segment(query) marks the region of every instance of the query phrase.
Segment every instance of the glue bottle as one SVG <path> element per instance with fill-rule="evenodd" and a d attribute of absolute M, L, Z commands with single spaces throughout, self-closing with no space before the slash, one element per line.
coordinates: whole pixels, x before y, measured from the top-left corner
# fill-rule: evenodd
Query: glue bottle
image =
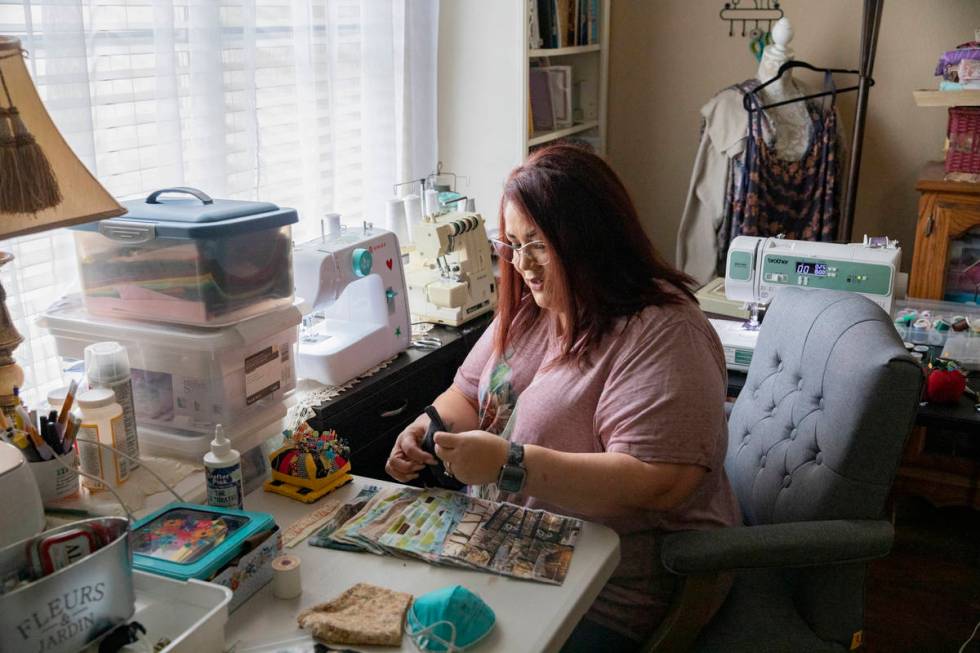
<path fill-rule="evenodd" d="M 101 483 L 84 476 L 81 483 L 92 490 L 102 490 L 106 484 L 113 487 L 121 485 L 128 479 L 130 472 L 130 463 L 126 458 L 117 454 L 113 449 L 117 449 L 125 452 L 125 428 L 122 408 L 116 401 L 113 391 L 106 388 L 99 388 L 84 392 L 77 398 L 82 420 L 77 437 L 81 467 L 82 471 L 102 479 Z"/>
<path fill-rule="evenodd" d="M 115 393 L 116 400 L 122 408 L 125 431 L 125 440 L 119 446 L 126 453 L 135 459 L 139 459 L 139 449 L 136 417 L 130 364 L 127 350 L 117 342 L 99 342 L 85 347 L 84 353 L 86 377 L 91 388 L 108 388 Z"/>
<path fill-rule="evenodd" d="M 241 458 L 239 452 L 231 448 L 230 442 L 224 434 L 222 426 L 217 423 L 209 454 L 205 454 L 203 461 L 205 467 L 208 505 L 223 508 L 243 509 L 243 497 L 244 493 L 241 463 Z"/>

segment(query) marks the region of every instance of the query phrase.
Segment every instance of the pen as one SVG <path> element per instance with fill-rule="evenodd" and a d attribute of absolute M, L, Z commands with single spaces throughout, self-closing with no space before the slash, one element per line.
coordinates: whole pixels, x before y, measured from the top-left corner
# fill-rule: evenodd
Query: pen
<path fill-rule="evenodd" d="M 42 416 L 42 427 L 40 431 L 40 434 L 45 443 L 55 452 L 60 454 L 63 453 L 61 440 L 57 435 L 56 425 L 52 422 L 48 422 L 46 418 Z"/>
<path fill-rule="evenodd" d="M 70 420 L 66 429 L 63 445 L 63 450 L 66 454 L 72 449 L 79 430 L 81 421 L 80 418 L 73 416 Z"/>

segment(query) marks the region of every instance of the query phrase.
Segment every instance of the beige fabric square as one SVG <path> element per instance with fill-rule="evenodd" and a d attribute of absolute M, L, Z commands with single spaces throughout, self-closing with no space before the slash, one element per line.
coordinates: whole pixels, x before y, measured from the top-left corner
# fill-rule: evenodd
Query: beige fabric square
<path fill-rule="evenodd" d="M 331 643 L 348 644 L 400 646 L 402 638 L 402 628 L 406 611 L 412 600 L 412 595 L 365 583 L 358 583 L 334 599 L 305 610 L 298 615 L 298 622 L 301 628 L 309 629 L 316 638 Z"/>

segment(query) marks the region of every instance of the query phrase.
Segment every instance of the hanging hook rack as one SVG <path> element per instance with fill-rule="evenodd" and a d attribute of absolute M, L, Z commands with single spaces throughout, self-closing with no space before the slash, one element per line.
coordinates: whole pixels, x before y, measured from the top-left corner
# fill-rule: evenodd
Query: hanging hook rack
<path fill-rule="evenodd" d="M 783 17 L 784 13 L 778 1 L 772 0 L 752 0 L 751 6 L 742 6 L 750 4 L 744 0 L 731 0 L 725 3 L 719 14 L 721 19 L 729 23 L 729 37 L 734 36 L 734 23 L 741 23 L 741 37 L 746 37 L 746 22 L 754 22 L 755 29 L 759 29 L 760 23 L 766 23 L 766 32 L 771 31 L 772 23 Z"/>

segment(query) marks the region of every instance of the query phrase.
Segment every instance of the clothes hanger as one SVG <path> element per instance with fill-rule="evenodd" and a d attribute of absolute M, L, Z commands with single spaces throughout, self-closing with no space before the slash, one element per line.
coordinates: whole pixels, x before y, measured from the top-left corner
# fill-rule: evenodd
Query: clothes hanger
<path fill-rule="evenodd" d="M 758 92 L 779 80 L 786 71 L 795 68 L 802 68 L 817 72 L 821 72 L 829 74 L 843 74 L 861 76 L 860 72 L 855 70 L 836 68 L 823 68 L 814 66 L 806 62 L 793 60 L 783 63 L 778 70 L 777 75 L 743 96 L 743 106 L 750 113 L 806 100 L 853 91 L 861 89 L 861 85 L 829 90 L 777 102 L 762 106 L 757 106 L 759 102 L 753 101 Z M 873 86 L 875 82 L 872 78 L 866 78 L 868 87 Z"/>

